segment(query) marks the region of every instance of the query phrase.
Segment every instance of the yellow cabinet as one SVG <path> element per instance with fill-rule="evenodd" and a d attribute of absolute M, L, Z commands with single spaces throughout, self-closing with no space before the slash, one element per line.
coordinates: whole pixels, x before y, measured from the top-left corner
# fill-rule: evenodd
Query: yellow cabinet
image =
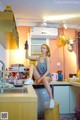
<path fill-rule="evenodd" d="M 0 43 L 5 47 L 3 48 L 10 49 L 15 49 L 19 47 L 19 38 L 18 34 L 15 20 L 13 12 L 2 12 L 1 10 L 0 15 Z"/>

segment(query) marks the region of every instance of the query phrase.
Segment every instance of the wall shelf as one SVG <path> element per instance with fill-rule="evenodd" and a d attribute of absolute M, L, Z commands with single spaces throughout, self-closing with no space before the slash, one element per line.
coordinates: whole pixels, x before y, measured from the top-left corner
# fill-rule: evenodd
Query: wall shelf
<path fill-rule="evenodd" d="M 19 47 L 19 38 L 17 29 L 15 20 L 13 12 L 4 12 L 0 11 L 0 43 L 5 47 L 3 48 L 10 49 L 15 49 Z"/>

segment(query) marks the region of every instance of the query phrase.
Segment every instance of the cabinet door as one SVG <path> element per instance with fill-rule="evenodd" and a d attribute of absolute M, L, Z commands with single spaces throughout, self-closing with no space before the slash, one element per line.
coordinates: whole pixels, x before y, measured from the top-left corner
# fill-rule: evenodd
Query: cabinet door
<path fill-rule="evenodd" d="M 75 113 L 75 108 L 77 104 L 77 98 L 80 93 L 80 88 L 79 87 L 71 86 L 70 89 L 70 113 Z"/>
<path fill-rule="evenodd" d="M 58 102 L 59 102 L 60 106 L 59 105 L 60 110 L 61 115 L 62 114 L 69 113 L 69 86 L 54 86 L 54 100 Z"/>
<path fill-rule="evenodd" d="M 78 67 L 80 70 L 80 53 L 79 55 L 80 49 L 80 32 L 78 32 L 77 31 L 76 36 L 78 43 L 77 47 L 78 51 Z"/>

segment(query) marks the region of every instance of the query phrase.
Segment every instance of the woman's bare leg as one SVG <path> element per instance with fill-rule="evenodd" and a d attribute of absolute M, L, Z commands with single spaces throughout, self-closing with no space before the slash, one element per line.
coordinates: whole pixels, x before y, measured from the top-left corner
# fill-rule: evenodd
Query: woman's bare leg
<path fill-rule="evenodd" d="M 38 80 L 41 76 L 40 75 L 35 66 L 35 65 L 32 64 L 30 67 L 29 74 L 29 78 L 33 79 L 32 78 L 33 75 L 34 77 L 34 79 Z"/>
<path fill-rule="evenodd" d="M 49 81 L 50 78 L 49 77 L 45 77 L 42 81 L 50 97 L 50 99 L 53 99 L 52 91 L 50 86 Z"/>
<path fill-rule="evenodd" d="M 36 81 L 37 80 L 41 77 L 36 68 L 35 65 L 32 64 L 30 67 L 29 76 L 31 79 L 33 75 Z M 53 99 L 52 91 L 50 85 L 49 84 L 50 78 L 49 77 L 45 77 L 42 81 L 50 97 L 50 99 Z"/>

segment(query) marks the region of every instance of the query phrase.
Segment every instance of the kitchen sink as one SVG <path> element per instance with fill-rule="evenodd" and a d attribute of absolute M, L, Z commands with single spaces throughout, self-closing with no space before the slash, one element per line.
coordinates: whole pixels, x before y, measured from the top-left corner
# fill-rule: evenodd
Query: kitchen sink
<path fill-rule="evenodd" d="M 14 92 L 14 94 L 19 93 L 27 93 L 27 91 L 28 93 L 27 88 L 21 87 L 16 87 L 14 88 L 2 88 L 0 89 L 0 93 L 8 94 L 9 93 L 13 94 Z"/>

